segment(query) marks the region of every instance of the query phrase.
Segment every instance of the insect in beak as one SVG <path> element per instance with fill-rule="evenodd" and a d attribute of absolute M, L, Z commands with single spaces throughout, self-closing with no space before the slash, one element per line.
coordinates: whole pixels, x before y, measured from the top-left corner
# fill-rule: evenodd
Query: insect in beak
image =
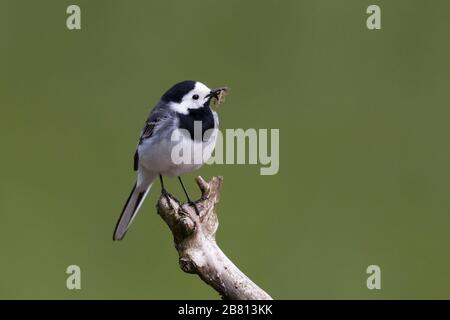
<path fill-rule="evenodd" d="M 225 101 L 225 97 L 229 91 L 230 89 L 227 87 L 220 87 L 222 88 L 218 88 L 211 90 L 211 92 L 206 96 L 208 97 L 212 100 L 214 100 L 216 105 L 218 105 Z"/>

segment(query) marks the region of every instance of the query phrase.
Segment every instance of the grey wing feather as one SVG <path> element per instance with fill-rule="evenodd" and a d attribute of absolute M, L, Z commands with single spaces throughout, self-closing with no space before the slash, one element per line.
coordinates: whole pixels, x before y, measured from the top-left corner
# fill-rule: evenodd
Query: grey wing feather
<path fill-rule="evenodd" d="M 139 140 L 139 144 L 143 144 L 141 143 L 146 139 L 150 138 L 152 135 L 155 127 L 159 120 L 160 119 L 156 119 L 156 121 L 146 122 L 144 128 L 142 132 Z"/>
<path fill-rule="evenodd" d="M 153 136 L 153 134 L 158 123 L 165 117 L 169 116 L 172 112 L 164 102 L 160 101 L 153 109 L 145 123 L 144 127 L 139 138 L 138 147 L 147 139 Z M 139 153 L 137 148 L 135 152 L 134 159 L 134 170 L 137 171 L 139 162 Z"/>

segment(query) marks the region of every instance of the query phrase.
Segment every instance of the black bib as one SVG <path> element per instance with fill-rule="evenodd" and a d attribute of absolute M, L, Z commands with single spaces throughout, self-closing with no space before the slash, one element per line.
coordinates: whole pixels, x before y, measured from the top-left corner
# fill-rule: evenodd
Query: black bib
<path fill-rule="evenodd" d="M 214 117 L 211 109 L 208 105 L 200 108 L 194 109 L 188 109 L 188 115 L 178 113 L 179 121 L 179 125 L 180 129 L 186 129 L 190 134 L 190 136 L 193 140 L 198 141 L 206 140 L 210 137 L 204 137 L 205 132 L 210 129 L 214 128 Z M 195 137 L 194 132 L 194 121 L 201 121 L 202 128 L 201 137 Z"/>

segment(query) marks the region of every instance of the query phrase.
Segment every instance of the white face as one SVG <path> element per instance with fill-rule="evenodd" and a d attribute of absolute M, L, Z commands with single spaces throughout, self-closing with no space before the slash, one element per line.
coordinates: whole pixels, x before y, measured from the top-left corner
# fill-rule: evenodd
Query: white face
<path fill-rule="evenodd" d="M 196 82 L 195 87 L 190 92 L 185 95 L 180 103 L 172 102 L 170 103 L 170 107 L 175 111 L 184 114 L 188 114 L 188 109 L 197 109 L 203 107 L 209 98 L 206 96 L 212 91 L 207 86 L 200 82 Z"/>

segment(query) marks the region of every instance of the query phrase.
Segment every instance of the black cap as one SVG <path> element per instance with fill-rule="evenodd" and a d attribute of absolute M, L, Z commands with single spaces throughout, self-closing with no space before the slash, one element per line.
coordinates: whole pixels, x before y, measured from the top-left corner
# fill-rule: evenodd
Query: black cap
<path fill-rule="evenodd" d="M 195 88 L 196 81 L 189 80 L 185 80 L 185 81 L 180 82 L 171 87 L 160 99 L 166 102 L 177 102 L 177 103 L 181 102 L 183 97 L 189 92 Z"/>

